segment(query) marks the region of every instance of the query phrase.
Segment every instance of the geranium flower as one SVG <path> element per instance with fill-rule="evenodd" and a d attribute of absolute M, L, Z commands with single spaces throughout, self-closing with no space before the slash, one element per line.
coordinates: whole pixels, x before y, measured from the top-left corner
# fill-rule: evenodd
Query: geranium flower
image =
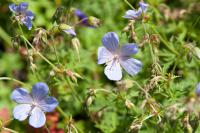
<path fill-rule="evenodd" d="M 149 4 L 147 4 L 143 2 L 139 2 L 139 6 L 141 6 L 137 9 L 139 10 L 130 10 L 126 11 L 125 15 L 122 17 L 129 19 L 135 19 L 139 18 L 142 14 L 142 13 L 146 13 L 148 5 Z"/>
<path fill-rule="evenodd" d="M 136 54 L 138 52 L 138 48 L 136 44 L 135 43 L 131 43 L 123 45 L 120 49 L 119 44 L 119 40 L 117 34 L 113 32 L 109 32 L 105 34 L 102 39 L 102 42 L 104 46 L 98 48 L 98 64 L 102 64 L 106 63 L 106 68 L 105 66 L 104 72 L 108 79 L 117 81 L 121 79 L 122 77 L 122 73 L 121 66 L 128 74 L 132 75 L 132 76 L 137 74 L 141 69 L 142 64 L 139 60 L 131 58 L 131 57 L 132 54 Z"/>
<path fill-rule="evenodd" d="M 14 118 L 20 121 L 22 121 L 29 117 L 29 124 L 34 127 L 37 128 L 41 127 L 45 124 L 46 120 L 46 118 L 44 112 L 51 112 L 55 109 L 58 104 L 58 101 L 53 97 L 47 96 L 49 90 L 48 86 L 44 83 L 43 82 L 39 82 L 35 84 L 34 84 L 32 88 L 32 92 L 30 94 L 26 89 L 22 88 L 18 88 L 13 91 L 10 98 L 20 105 L 18 105 L 13 109 Z"/>
<path fill-rule="evenodd" d="M 31 11 L 27 10 L 28 6 L 28 3 L 24 2 L 20 3 L 19 5 L 11 4 L 10 3 L 9 8 L 15 15 L 16 20 L 21 22 L 29 29 L 27 30 L 31 30 L 32 26 L 32 25 L 31 21 L 34 17 L 33 13 Z"/>

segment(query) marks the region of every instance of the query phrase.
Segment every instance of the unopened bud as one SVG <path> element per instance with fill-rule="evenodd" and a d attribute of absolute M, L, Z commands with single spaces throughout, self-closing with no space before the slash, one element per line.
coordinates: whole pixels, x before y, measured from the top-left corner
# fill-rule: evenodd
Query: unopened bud
<path fill-rule="evenodd" d="M 33 63 L 31 63 L 31 68 L 34 73 L 37 68 L 37 66 Z"/>
<path fill-rule="evenodd" d="M 71 43 L 72 41 L 72 45 L 75 50 L 77 54 L 78 59 L 80 62 L 80 53 L 79 55 L 80 42 L 78 38 L 76 37 L 74 38 L 72 38 Z"/>
<path fill-rule="evenodd" d="M 128 109 L 132 109 L 134 106 L 134 105 L 130 100 L 126 99 L 125 104 L 125 105 Z"/>
<path fill-rule="evenodd" d="M 98 27 L 99 27 L 101 23 L 100 19 L 99 19 L 95 17 L 92 16 L 88 17 L 88 22 L 91 26 Z"/>
<path fill-rule="evenodd" d="M 131 27 L 127 25 L 127 26 L 124 27 L 122 31 L 123 32 L 129 32 L 129 31 Z"/>
<path fill-rule="evenodd" d="M 70 26 L 65 24 L 60 24 L 59 27 L 60 30 L 73 37 L 77 36 L 76 35 L 76 34 L 73 27 Z"/>
<path fill-rule="evenodd" d="M 20 37 L 18 36 L 14 37 L 11 39 L 11 40 L 13 47 L 19 47 L 20 43 Z"/>
<path fill-rule="evenodd" d="M 52 71 L 50 71 L 49 75 L 53 77 L 54 75 L 55 77 L 55 73 L 52 69 Z"/>
<path fill-rule="evenodd" d="M 90 96 L 87 98 L 86 105 L 89 106 L 92 104 L 93 100 L 92 96 Z"/>

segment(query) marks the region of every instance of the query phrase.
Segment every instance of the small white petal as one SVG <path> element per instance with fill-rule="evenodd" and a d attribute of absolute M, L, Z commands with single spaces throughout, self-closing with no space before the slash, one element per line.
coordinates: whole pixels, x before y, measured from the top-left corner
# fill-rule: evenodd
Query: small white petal
<path fill-rule="evenodd" d="M 31 112 L 31 114 L 29 120 L 29 124 L 34 127 L 37 128 L 39 128 L 45 125 L 46 119 L 44 112 L 39 108 L 38 107 L 34 107 L 34 108 Z"/>
<path fill-rule="evenodd" d="M 116 81 L 120 80 L 122 77 L 122 73 L 120 63 L 117 61 L 112 60 L 114 61 L 109 62 L 106 67 L 105 66 L 104 72 L 108 79 Z"/>
<path fill-rule="evenodd" d="M 17 105 L 14 109 L 13 112 L 14 118 L 20 121 L 22 121 L 26 119 L 28 117 L 31 110 L 31 105 L 29 104 L 19 104 L 21 105 Z"/>

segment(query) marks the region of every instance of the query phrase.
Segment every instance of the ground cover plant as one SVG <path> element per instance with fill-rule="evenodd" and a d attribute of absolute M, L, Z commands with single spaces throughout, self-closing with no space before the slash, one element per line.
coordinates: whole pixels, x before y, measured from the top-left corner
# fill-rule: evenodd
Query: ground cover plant
<path fill-rule="evenodd" d="M 44 0 L 0 0 L 0 98 L 0 131 L 4 133 L 97 133 L 126 133 L 130 132 L 151 133 L 179 133 L 184 132 L 189 133 L 200 132 L 199 122 L 200 102 L 200 14 L 200 2 L 196 0 L 185 1 L 181 0 L 172 1 L 168 0 L 74 0 L 54 0 L 50 1 Z"/>

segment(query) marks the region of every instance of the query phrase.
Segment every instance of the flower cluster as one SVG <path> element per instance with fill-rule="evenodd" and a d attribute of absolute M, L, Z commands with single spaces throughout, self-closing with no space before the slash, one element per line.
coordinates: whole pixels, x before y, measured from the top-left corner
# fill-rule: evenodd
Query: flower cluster
<path fill-rule="evenodd" d="M 24 2 L 23 2 L 18 5 L 13 4 L 9 5 L 9 8 L 15 15 L 16 20 L 19 21 L 25 25 L 28 29 L 29 30 L 31 30 L 32 26 L 32 25 L 31 21 L 34 17 L 33 13 L 31 11 L 27 10 L 28 6 L 28 3 Z"/>

